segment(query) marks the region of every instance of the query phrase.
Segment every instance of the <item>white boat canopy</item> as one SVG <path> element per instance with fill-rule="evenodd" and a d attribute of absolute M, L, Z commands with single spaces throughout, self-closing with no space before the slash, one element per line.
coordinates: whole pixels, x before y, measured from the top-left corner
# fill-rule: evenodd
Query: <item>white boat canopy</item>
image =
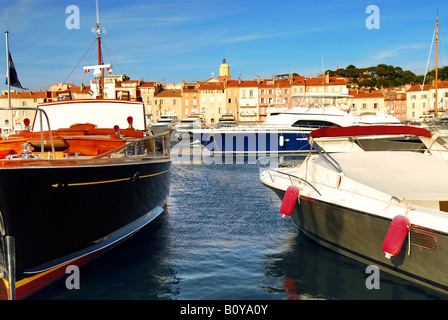
<path fill-rule="evenodd" d="M 129 126 L 127 119 L 130 115 L 133 119 L 133 125 L 135 129 L 143 130 L 147 127 L 144 112 L 144 107 L 142 102 L 135 102 L 120 100 L 70 100 L 39 104 L 38 108 L 42 109 L 47 113 L 50 122 L 51 130 L 56 130 L 60 128 L 67 128 L 76 123 L 91 123 L 96 125 L 100 128 L 109 128 L 117 125 L 124 130 Z M 40 131 L 40 123 L 39 116 L 37 113 L 33 125 L 33 131 Z M 47 130 L 46 120 L 43 118 L 43 129 Z"/>

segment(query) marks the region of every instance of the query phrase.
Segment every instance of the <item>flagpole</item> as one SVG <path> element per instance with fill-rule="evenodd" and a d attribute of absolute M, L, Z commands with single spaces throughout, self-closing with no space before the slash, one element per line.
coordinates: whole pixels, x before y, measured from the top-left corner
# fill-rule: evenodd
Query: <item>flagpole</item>
<path fill-rule="evenodd" d="M 6 45 L 6 50 L 7 72 L 7 76 L 8 94 L 8 108 L 11 108 L 10 88 L 10 74 L 9 55 L 9 48 L 8 37 L 9 31 L 5 31 Z"/>
<path fill-rule="evenodd" d="M 8 37 L 9 31 L 5 31 L 6 45 L 6 50 L 7 70 L 7 76 L 8 96 L 8 108 L 11 109 L 12 109 L 11 102 L 11 93 L 10 86 L 11 82 L 10 77 L 10 61 L 9 44 Z M 14 115 L 12 111 L 11 114 L 11 131 L 10 133 L 12 134 L 14 130 Z"/>

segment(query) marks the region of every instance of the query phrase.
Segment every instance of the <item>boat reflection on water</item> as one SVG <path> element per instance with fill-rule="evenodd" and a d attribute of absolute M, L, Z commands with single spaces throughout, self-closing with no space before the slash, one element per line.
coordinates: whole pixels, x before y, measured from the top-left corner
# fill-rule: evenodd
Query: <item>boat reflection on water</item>
<path fill-rule="evenodd" d="M 338 254 L 319 245 L 298 230 L 292 235 L 284 240 L 284 247 L 280 252 L 268 254 L 266 258 L 264 281 L 260 287 L 264 292 L 276 292 L 279 299 L 294 300 L 400 300 L 426 299 L 435 300 L 443 299 L 443 296 L 417 286 L 410 282 L 381 271 L 379 280 L 380 289 L 368 289 L 366 283 L 370 274 L 366 270 L 367 265 Z"/>

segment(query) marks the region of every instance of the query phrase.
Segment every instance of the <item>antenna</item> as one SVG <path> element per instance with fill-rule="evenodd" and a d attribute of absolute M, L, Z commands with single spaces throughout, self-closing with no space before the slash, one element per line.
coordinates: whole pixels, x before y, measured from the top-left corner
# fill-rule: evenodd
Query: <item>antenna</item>
<path fill-rule="evenodd" d="M 105 28 L 104 27 L 101 31 L 99 19 L 99 5 L 98 0 L 95 1 L 96 5 L 96 28 L 92 28 L 91 30 L 93 33 L 97 33 L 98 37 L 102 36 L 101 35 L 101 33 L 105 34 L 106 32 Z"/>
<path fill-rule="evenodd" d="M 99 28 L 99 11 L 98 0 L 96 0 L 96 10 L 97 24 L 97 28 Z"/>

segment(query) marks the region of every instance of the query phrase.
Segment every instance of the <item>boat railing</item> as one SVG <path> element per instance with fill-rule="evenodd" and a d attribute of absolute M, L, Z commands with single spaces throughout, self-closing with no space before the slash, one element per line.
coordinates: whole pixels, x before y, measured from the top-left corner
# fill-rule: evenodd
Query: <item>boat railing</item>
<path fill-rule="evenodd" d="M 266 167 L 262 164 L 263 157 L 257 159 L 257 164 L 260 168 L 264 168 L 267 171 L 272 182 L 275 182 L 275 176 L 274 176 L 270 173 L 273 172 L 283 175 L 287 176 L 292 184 L 294 184 L 294 179 L 295 179 L 309 186 L 310 187 L 321 196 L 321 194 L 314 185 L 313 185 L 308 181 L 298 176 L 272 168 Z"/>
<path fill-rule="evenodd" d="M 33 111 L 38 112 L 39 116 L 40 128 L 40 132 L 41 154 L 42 160 L 44 157 L 44 146 L 45 144 L 43 126 L 43 116 L 45 116 L 46 121 L 49 133 L 51 147 L 53 158 L 56 158 L 55 153 L 55 148 L 51 129 L 50 124 L 49 118 L 47 114 L 44 110 L 40 108 L 30 107 L 13 107 L 11 108 L 0 108 L 0 110 L 5 111 L 20 111 L 29 110 Z"/>
<path fill-rule="evenodd" d="M 283 124 L 278 124 L 256 123 L 249 123 L 247 124 L 241 123 L 237 125 L 219 125 L 215 127 L 212 126 L 208 127 L 212 132 L 216 129 L 218 133 L 220 129 L 227 131 L 243 131 L 266 130 L 272 130 L 272 131 L 276 130 L 298 132 L 304 132 L 308 133 L 313 130 L 318 129 L 315 127 L 294 127 L 289 125 Z"/>
<path fill-rule="evenodd" d="M 131 140 L 121 147 L 115 149 L 97 156 L 93 159 L 110 158 L 146 158 L 150 157 L 155 158 L 170 158 L 170 132 L 167 131 L 162 133 L 155 135 L 148 136 L 140 139 L 135 140 Z"/>

